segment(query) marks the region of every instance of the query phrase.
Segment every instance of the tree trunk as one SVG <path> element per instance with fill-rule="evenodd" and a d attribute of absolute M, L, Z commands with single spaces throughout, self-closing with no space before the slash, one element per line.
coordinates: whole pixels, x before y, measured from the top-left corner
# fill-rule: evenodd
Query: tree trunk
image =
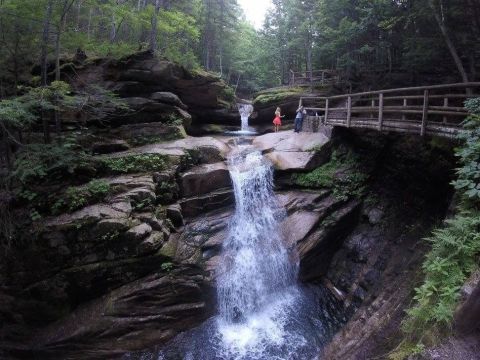
<path fill-rule="evenodd" d="M 2 127 L 1 131 L 2 145 L 3 143 L 4 152 L 5 158 L 4 156 L 5 164 L 6 168 L 10 171 L 12 167 L 12 165 L 11 156 L 9 146 L 9 141 L 8 136 L 5 130 Z"/>
<path fill-rule="evenodd" d="M 457 68 L 461 76 L 464 83 L 469 82 L 468 76 L 456 49 L 450 36 L 449 31 L 443 19 L 438 12 L 435 6 L 435 0 L 429 0 L 429 4 L 431 8 L 437 23 L 443 36 L 450 53 L 453 58 Z"/>
<path fill-rule="evenodd" d="M 42 122 L 43 129 L 44 141 L 45 144 L 49 144 L 50 142 L 50 131 L 49 127 L 48 118 L 45 114 L 43 110 L 42 110 L 40 115 Z"/>
<path fill-rule="evenodd" d="M 115 42 L 116 34 L 116 21 L 115 16 L 116 15 L 112 14 L 110 38 L 110 43 L 114 44 L 113 43 Z"/>
<path fill-rule="evenodd" d="M 89 41 L 91 37 L 91 28 L 92 14 L 93 10 L 91 7 L 89 10 L 89 15 L 87 29 L 87 37 Z"/>
<path fill-rule="evenodd" d="M 161 0 L 155 0 L 155 5 L 154 14 L 152 15 L 151 22 L 150 44 L 149 50 L 150 49 L 154 53 L 157 49 L 157 28 L 158 16 L 161 4 Z"/>
<path fill-rule="evenodd" d="M 45 86 L 47 85 L 47 69 L 48 65 L 47 60 L 48 44 L 49 36 L 50 20 L 52 13 L 53 4 L 53 0 L 49 0 L 47 4 L 44 21 L 43 30 L 42 40 L 41 55 L 41 77 L 42 85 Z"/>
<path fill-rule="evenodd" d="M 60 41 L 61 31 L 60 26 L 57 30 L 57 33 L 55 39 L 55 79 L 56 81 L 60 81 Z"/>

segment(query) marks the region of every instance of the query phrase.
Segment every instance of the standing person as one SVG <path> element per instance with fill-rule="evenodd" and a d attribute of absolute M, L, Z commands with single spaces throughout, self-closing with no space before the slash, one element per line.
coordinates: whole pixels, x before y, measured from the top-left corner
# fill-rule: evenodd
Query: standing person
<path fill-rule="evenodd" d="M 281 125 L 281 118 L 285 117 L 281 115 L 281 110 L 278 106 L 275 112 L 275 117 L 273 121 L 274 127 L 274 132 L 278 132 L 279 128 Z"/>
<path fill-rule="evenodd" d="M 294 132 L 298 133 L 301 131 L 303 124 L 303 120 L 304 116 L 306 113 L 306 111 L 303 106 L 299 106 L 299 107 L 296 111 L 295 125 Z"/>

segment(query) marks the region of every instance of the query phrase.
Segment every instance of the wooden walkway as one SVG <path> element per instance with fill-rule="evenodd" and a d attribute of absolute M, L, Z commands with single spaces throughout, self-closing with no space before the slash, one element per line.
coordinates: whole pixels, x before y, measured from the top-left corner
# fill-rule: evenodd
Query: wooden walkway
<path fill-rule="evenodd" d="M 467 98 L 480 97 L 480 82 L 471 82 L 419 87 L 401 88 L 349 94 L 327 97 L 300 97 L 300 105 L 305 106 L 308 115 L 307 119 L 315 122 L 316 118 L 320 117 L 320 121 L 323 125 L 373 129 L 379 131 L 409 133 L 421 135 L 431 135 L 447 137 L 455 137 L 462 129 L 462 122 L 468 114 L 462 104 Z"/>
<path fill-rule="evenodd" d="M 320 86 L 330 85 L 341 84 L 341 78 L 335 70 L 324 69 L 322 70 L 316 70 L 304 72 L 295 72 L 290 69 L 289 82 L 289 86 L 311 86 L 322 85 Z"/>

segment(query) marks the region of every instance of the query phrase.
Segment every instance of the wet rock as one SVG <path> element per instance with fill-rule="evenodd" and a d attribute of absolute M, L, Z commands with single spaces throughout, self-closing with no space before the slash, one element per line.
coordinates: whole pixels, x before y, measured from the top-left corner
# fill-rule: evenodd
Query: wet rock
<path fill-rule="evenodd" d="M 44 329 L 30 346 L 39 358 L 58 358 L 81 359 L 88 353 L 88 359 L 117 358 L 127 351 L 140 350 L 166 342 L 180 332 L 198 325 L 212 314 L 214 307 L 214 296 L 205 281 L 203 273 L 199 268 L 182 266 L 166 274 L 158 272 L 123 286 L 103 297 L 85 304 L 60 321 Z M 121 346 L 118 345 L 121 338 Z"/>
<path fill-rule="evenodd" d="M 148 237 L 140 243 L 138 247 L 138 254 L 142 256 L 156 252 L 162 245 L 164 241 L 164 234 L 161 232 L 155 232 L 151 234 Z"/>
<path fill-rule="evenodd" d="M 122 151 L 128 150 L 130 147 L 126 141 L 122 140 L 107 140 L 104 142 L 98 142 L 93 144 L 92 146 L 92 150 L 94 154 L 107 154 Z"/>
<path fill-rule="evenodd" d="M 300 278 L 304 280 L 313 279 L 327 273 L 330 261 L 335 253 L 341 246 L 346 236 L 352 229 L 356 222 L 358 216 L 359 202 L 353 201 L 329 215 L 327 221 L 324 220 L 322 226 L 313 232 L 305 239 L 297 245 L 298 252 L 300 259 Z"/>
<path fill-rule="evenodd" d="M 103 179 L 110 184 L 109 185 L 116 188 L 118 192 L 125 192 L 132 189 L 141 188 L 147 188 L 151 190 L 155 190 L 155 185 L 152 176 L 148 175 L 123 175 L 117 176 Z"/>
<path fill-rule="evenodd" d="M 188 197 L 198 195 L 203 195 L 216 190 L 227 187 L 231 187 L 231 182 L 229 172 L 225 163 L 221 162 L 222 163 L 207 164 L 196 167 L 181 175 L 181 189 L 183 196 Z"/>
<path fill-rule="evenodd" d="M 199 196 L 186 199 L 182 199 L 179 203 L 181 207 L 183 215 L 186 217 L 192 217 L 197 216 L 203 213 L 233 204 L 234 198 L 233 191 L 229 190 L 221 190 L 219 191 L 215 191 L 203 196 Z"/>
<path fill-rule="evenodd" d="M 152 232 L 152 230 L 151 226 L 145 223 L 136 226 L 130 229 L 126 232 L 124 236 L 128 239 L 132 241 L 136 241 L 144 239 L 147 236 Z"/>
<path fill-rule="evenodd" d="M 361 303 L 365 300 L 367 296 L 367 292 L 360 286 L 358 286 L 354 293 L 354 301 Z"/>
<path fill-rule="evenodd" d="M 367 289 L 373 286 L 379 281 L 381 274 L 378 270 L 374 269 L 372 269 L 366 273 L 362 282 L 361 283 L 362 286 Z"/>
<path fill-rule="evenodd" d="M 126 218 L 129 214 L 122 210 L 115 209 L 111 206 L 104 204 L 97 204 L 95 205 L 89 206 L 82 209 L 71 214 L 64 214 L 60 216 L 54 218 L 48 219 L 45 223 L 47 227 L 52 228 L 52 227 L 63 228 L 73 226 L 77 224 L 86 222 L 90 223 L 97 222 L 105 218 L 115 219 L 122 218 Z"/>
<path fill-rule="evenodd" d="M 184 221 L 183 218 L 182 209 L 180 204 L 174 204 L 167 207 L 166 212 L 167 218 L 170 219 L 174 226 L 177 227 L 183 226 Z"/>
<path fill-rule="evenodd" d="M 116 210 L 124 213 L 128 215 L 130 215 L 132 211 L 132 207 L 130 201 L 120 201 L 118 202 L 114 202 L 110 204 L 111 207 Z"/>
<path fill-rule="evenodd" d="M 158 185 L 165 182 L 169 182 L 173 180 L 175 176 L 175 172 L 170 170 L 165 170 L 167 171 L 157 172 L 153 173 L 153 178 L 154 182 Z"/>
<path fill-rule="evenodd" d="M 311 152 L 316 149 L 319 149 L 329 142 L 329 138 L 319 133 L 308 133 L 304 132 L 296 133 L 292 131 L 281 131 L 283 132 L 271 133 L 256 137 L 253 142 L 253 145 L 261 150 L 262 152 L 267 153 L 274 151 L 291 152 Z"/>
<path fill-rule="evenodd" d="M 96 226 L 94 232 L 100 236 L 117 232 L 117 233 L 121 233 L 125 231 L 129 228 L 129 223 L 128 219 L 121 218 L 119 219 L 107 219 L 99 221 Z"/>
<path fill-rule="evenodd" d="M 138 122 L 140 123 L 127 124 L 111 130 L 112 134 L 126 140 L 130 143 L 138 146 L 150 143 L 173 140 L 186 137 L 185 131 L 182 125 L 165 124 L 160 122 L 150 122 L 152 123 Z"/>
<path fill-rule="evenodd" d="M 187 109 L 187 107 L 180 99 L 177 95 L 170 92 L 154 92 L 150 97 L 150 99 L 159 102 L 173 105 L 183 109 Z"/>
<path fill-rule="evenodd" d="M 454 319 L 456 329 L 462 334 L 470 334 L 479 329 L 480 319 L 480 270 L 473 273 L 464 285 L 461 291 L 462 297 L 461 302 L 456 311 Z"/>
<path fill-rule="evenodd" d="M 287 217 L 282 223 L 282 232 L 285 238 L 291 246 L 295 245 L 305 239 L 308 234 L 318 226 L 319 222 L 322 217 L 322 214 L 318 212 L 301 211 L 297 211 Z"/>
<path fill-rule="evenodd" d="M 276 133 L 272 133 L 256 137 L 253 142 L 253 145 L 265 153 L 267 158 L 272 162 L 277 170 L 291 171 L 312 170 L 327 161 L 330 153 L 329 138 L 321 133 L 308 133 L 302 132 L 298 134 L 291 131 L 283 131 Z"/>
<path fill-rule="evenodd" d="M 350 259 L 351 259 L 355 262 L 366 263 L 371 253 L 371 249 L 374 243 L 369 236 L 365 236 L 361 233 L 351 235 L 345 243 L 345 248 L 349 251 L 348 255 Z"/>
<path fill-rule="evenodd" d="M 200 160 L 203 163 L 217 162 L 225 160 L 231 148 L 224 142 L 218 139 L 211 137 L 202 137 L 200 138 L 188 137 L 183 139 L 141 146 L 125 152 L 113 154 L 114 157 L 122 157 L 139 154 L 158 154 L 170 157 L 172 164 L 176 161 L 178 163 L 180 158 L 186 156 L 189 151 L 194 151 L 198 152 Z"/>
<path fill-rule="evenodd" d="M 368 210 L 367 216 L 370 223 L 370 224 L 375 225 L 379 223 L 380 223 L 384 216 L 384 212 L 382 209 L 378 208 L 374 208 L 369 211 Z"/>
<path fill-rule="evenodd" d="M 313 210 L 320 201 L 324 199 L 328 192 L 324 191 L 316 191 L 312 192 L 306 191 L 286 191 L 277 193 L 277 198 L 279 205 L 283 207 L 288 212 L 296 211 L 301 210 Z"/>
<path fill-rule="evenodd" d="M 144 222 L 151 226 L 153 230 L 163 232 L 167 238 L 170 234 L 170 231 L 164 219 L 158 219 L 155 214 L 147 213 L 143 213 L 141 214 L 137 214 L 136 217 L 143 222 Z"/>

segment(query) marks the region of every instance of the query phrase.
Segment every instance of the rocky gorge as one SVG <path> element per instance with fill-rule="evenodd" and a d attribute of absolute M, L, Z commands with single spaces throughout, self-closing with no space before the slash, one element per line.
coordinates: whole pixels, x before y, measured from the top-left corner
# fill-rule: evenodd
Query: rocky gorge
<path fill-rule="evenodd" d="M 234 197 L 227 160 L 233 149 L 242 144 L 256 148 L 274 166 L 275 198 L 285 210 L 279 226 L 288 248 L 298 259 L 300 281 L 307 286 L 328 290 L 332 303 L 342 309 L 342 323 L 333 339 L 323 350 L 324 359 L 367 359 L 384 356 L 395 344 L 404 310 L 409 304 L 427 246 L 421 240 L 446 216 L 453 193 L 449 185 L 453 175 L 452 144 L 406 136 L 391 135 L 359 130 L 323 129 L 319 132 L 296 134 L 290 131 L 243 137 L 229 135 L 191 136 L 196 129 L 217 124 L 239 125 L 239 118 L 232 109 L 233 98 L 225 84 L 212 74 L 192 73 L 169 62 L 152 58 L 148 53 L 141 53 L 118 61 L 76 65 L 69 81 L 79 89 L 89 83 L 98 83 L 121 96 L 133 111 L 104 119 L 82 118 L 88 129 L 79 139 L 93 155 L 94 169 L 54 191 L 64 196 L 67 184 L 76 193 L 91 192 L 101 184 L 105 189 L 102 196 L 25 224 L 22 240 L 13 248 L 0 267 L 0 355 L 5 358 L 78 359 L 120 358 L 127 353 L 166 344 L 177 335 L 201 324 L 217 312 L 215 294 L 220 254 L 234 211 Z M 11 216 L 20 218 L 27 204 L 12 198 L 10 206 Z"/>

